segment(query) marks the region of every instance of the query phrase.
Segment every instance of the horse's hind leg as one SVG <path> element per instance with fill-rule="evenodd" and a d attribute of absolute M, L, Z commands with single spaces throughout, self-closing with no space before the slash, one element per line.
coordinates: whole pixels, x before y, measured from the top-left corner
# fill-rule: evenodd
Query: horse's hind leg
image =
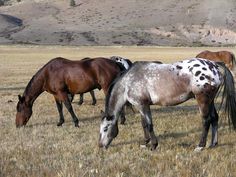
<path fill-rule="evenodd" d="M 94 91 L 92 90 L 91 92 L 90 90 L 90 94 L 92 98 L 92 105 L 96 105 L 97 100 L 96 99 Z"/>
<path fill-rule="evenodd" d="M 209 98 L 207 96 L 203 95 L 199 96 L 196 96 L 196 98 L 198 102 L 200 112 L 202 119 L 202 133 L 198 147 L 194 150 L 197 151 L 202 150 L 206 145 L 207 137 L 209 129 L 211 123 L 211 119 L 209 115 L 210 111 L 211 104 Z"/>
<path fill-rule="evenodd" d="M 210 147 L 215 147 L 218 143 L 218 118 L 219 120 L 218 114 L 215 108 L 214 104 L 212 104 L 211 107 L 210 114 L 212 130 L 212 136 L 211 143 Z"/>
<path fill-rule="evenodd" d="M 57 107 L 59 114 L 59 123 L 58 121 L 57 126 L 62 126 L 62 125 L 64 122 L 63 109 L 62 111 L 63 105 L 62 107 L 62 102 L 57 100 L 58 99 L 55 99 Z"/>
<path fill-rule="evenodd" d="M 151 150 L 157 149 L 156 148 L 158 145 L 158 141 L 156 136 L 155 135 L 153 128 L 152 118 L 151 113 L 150 106 L 148 105 L 143 105 L 141 109 L 140 108 L 140 112 L 144 120 L 141 122 L 144 123 L 144 130 L 145 139 L 148 139 L 148 135 L 149 133 L 149 135 L 151 142 L 152 145 Z M 146 134 L 145 136 L 145 132 L 146 133 L 148 132 L 148 134 Z"/>

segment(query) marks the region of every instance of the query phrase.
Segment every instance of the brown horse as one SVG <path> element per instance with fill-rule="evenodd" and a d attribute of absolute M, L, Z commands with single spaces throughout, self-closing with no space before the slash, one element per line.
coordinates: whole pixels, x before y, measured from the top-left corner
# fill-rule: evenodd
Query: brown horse
<path fill-rule="evenodd" d="M 74 122 L 75 126 L 78 127 L 78 119 L 74 112 L 68 95 L 73 94 L 84 93 L 92 90 L 96 88 L 103 89 L 106 96 L 110 84 L 124 68 L 123 68 L 114 61 L 104 58 L 96 58 L 77 61 L 73 61 L 59 57 L 51 60 L 38 71 L 32 78 L 29 82 L 22 96 L 19 95 L 19 102 L 17 103 L 16 126 L 18 127 L 26 125 L 32 114 L 32 108 L 33 104 L 36 99 L 42 92 L 46 91 L 54 96 L 59 114 L 60 117 L 59 122 L 57 125 L 60 126 L 64 123 L 64 118 L 62 108 L 62 104 L 63 102 L 70 113 Z"/>
<path fill-rule="evenodd" d="M 233 53 L 228 51 L 223 51 L 213 52 L 206 50 L 200 53 L 195 57 L 199 58 L 203 58 L 218 62 L 221 62 L 225 63 L 225 64 L 232 72 L 234 65 L 235 67 L 235 57 Z"/>

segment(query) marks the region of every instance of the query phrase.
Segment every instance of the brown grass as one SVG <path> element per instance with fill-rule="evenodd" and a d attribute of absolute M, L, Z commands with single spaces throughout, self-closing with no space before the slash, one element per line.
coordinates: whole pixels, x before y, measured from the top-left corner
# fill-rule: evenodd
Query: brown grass
<path fill-rule="evenodd" d="M 66 122 L 62 127 L 57 128 L 58 115 L 52 95 L 44 93 L 38 98 L 34 104 L 32 117 L 25 128 L 16 129 L 14 124 L 16 111 L 17 95 L 23 93 L 25 87 L 35 72 L 53 57 L 60 56 L 76 59 L 87 57 L 120 55 L 134 60 L 160 60 L 164 62 L 169 62 L 195 56 L 199 52 L 207 48 L 169 48 L 147 47 L 66 47 L 8 46 L 0 46 L 0 95 L 1 99 L 0 106 L 0 176 L 13 176 L 17 177 L 26 176 L 57 176 L 61 177 L 84 176 L 115 176 L 119 177 L 142 176 L 159 176 L 163 177 L 176 176 L 188 177 L 199 176 L 205 177 L 226 176 L 231 177 L 236 176 L 236 143 L 235 132 L 229 131 L 225 120 L 221 118 L 221 126 L 219 132 L 219 147 L 212 149 L 206 149 L 200 153 L 192 152 L 198 142 L 201 130 L 201 122 L 195 101 L 191 100 L 181 105 L 174 107 L 163 107 L 153 106 L 152 110 L 156 134 L 159 135 L 159 147 L 153 152 L 146 148 L 140 148 L 139 143 L 143 137 L 139 114 L 128 113 L 126 125 L 119 125 L 120 132 L 108 150 L 99 149 L 97 145 L 100 120 L 100 110 L 104 108 L 104 96 L 102 92 L 95 91 L 99 103 L 95 106 L 90 106 L 91 99 L 87 93 L 84 105 L 80 106 L 76 104 L 78 97 L 76 97 L 73 106 L 76 113 L 80 119 L 80 129 L 74 128 L 70 115 L 64 110 Z M 223 48 L 230 51 L 236 52 L 236 48 Z M 224 50 L 215 48 L 211 50 Z"/>

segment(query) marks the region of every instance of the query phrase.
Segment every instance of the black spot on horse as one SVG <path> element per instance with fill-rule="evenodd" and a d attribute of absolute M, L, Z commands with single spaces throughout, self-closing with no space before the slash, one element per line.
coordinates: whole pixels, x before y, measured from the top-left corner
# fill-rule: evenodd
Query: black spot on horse
<path fill-rule="evenodd" d="M 194 64 L 193 67 L 199 67 L 201 65 L 198 64 Z"/>
<path fill-rule="evenodd" d="M 180 70 L 184 67 L 177 65 L 176 68 Z"/>
<path fill-rule="evenodd" d="M 204 66 L 205 64 L 204 60 L 199 60 Z"/>
<path fill-rule="evenodd" d="M 193 68 L 192 66 L 189 70 L 191 73 L 193 69 Z"/>
<path fill-rule="evenodd" d="M 194 61 L 194 59 L 192 59 L 187 62 L 190 63 Z"/>
<path fill-rule="evenodd" d="M 200 76 L 200 80 L 204 80 L 206 78 L 204 76 Z"/>
<path fill-rule="evenodd" d="M 202 71 L 197 71 L 195 74 L 195 76 L 198 76 L 201 72 Z"/>
<path fill-rule="evenodd" d="M 205 77 L 206 79 L 211 80 L 211 77 L 207 75 L 205 75 Z"/>
<path fill-rule="evenodd" d="M 216 71 L 214 70 L 212 71 L 214 75 L 216 75 Z"/>
<path fill-rule="evenodd" d="M 207 69 L 204 67 L 201 69 L 206 71 Z"/>
<path fill-rule="evenodd" d="M 213 68 L 216 67 L 211 61 L 205 61 L 207 64 L 210 70 L 213 71 Z"/>

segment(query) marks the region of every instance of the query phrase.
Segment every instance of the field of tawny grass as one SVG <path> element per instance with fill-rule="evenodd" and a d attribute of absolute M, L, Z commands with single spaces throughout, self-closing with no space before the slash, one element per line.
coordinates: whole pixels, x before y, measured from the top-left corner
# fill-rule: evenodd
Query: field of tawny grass
<path fill-rule="evenodd" d="M 228 128 L 224 115 L 220 114 L 219 146 L 212 149 L 206 149 L 199 153 L 192 152 L 199 140 L 201 129 L 201 121 L 195 100 L 190 100 L 183 104 L 173 107 L 165 107 L 153 106 L 152 111 L 154 122 L 154 128 L 159 138 L 159 146 L 156 151 L 151 151 L 147 148 L 140 148 L 140 142 L 143 137 L 139 113 L 128 112 L 126 125 L 119 125 L 120 132 L 108 150 L 98 149 L 98 140 L 100 120 L 100 110 L 104 108 L 104 95 L 102 91 L 95 91 L 98 101 L 97 106 L 92 106 L 90 96 L 86 93 L 85 102 L 82 106 L 77 105 L 78 96 L 75 97 L 73 104 L 74 109 L 80 120 L 80 128 L 75 128 L 68 112 L 64 110 L 66 123 L 61 127 L 57 127 L 58 115 L 52 94 L 43 93 L 35 102 L 33 108 L 33 114 L 26 127 L 17 129 L 14 124 L 16 111 L 17 95 L 22 94 L 28 82 L 36 71 L 42 67 L 46 62 L 55 57 L 60 56 L 72 59 L 80 59 L 84 57 L 93 57 L 100 56 L 109 57 L 113 55 L 117 55 L 129 58 L 133 61 L 140 60 L 158 60 L 168 63 L 194 56 L 207 48 L 169 48 L 147 47 L 64 47 L 50 46 L 46 47 L 30 46 L 0 46 L 0 164 L 0 176 L 29 177 L 36 176 L 58 177 L 107 176 L 127 177 L 134 176 L 187 177 L 201 176 L 206 177 L 231 177 L 236 176 L 236 133 Z M 211 50 L 229 50 L 236 53 L 236 48 L 211 48 Z"/>

